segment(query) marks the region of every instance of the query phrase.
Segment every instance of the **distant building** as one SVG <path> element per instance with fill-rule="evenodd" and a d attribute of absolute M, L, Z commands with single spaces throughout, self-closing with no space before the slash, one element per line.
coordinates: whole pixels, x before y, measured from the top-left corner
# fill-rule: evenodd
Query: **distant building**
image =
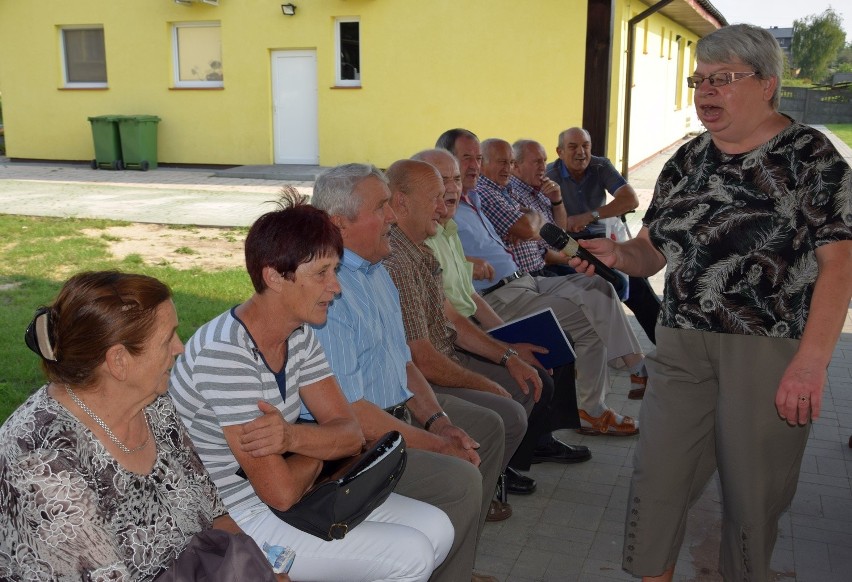
<path fill-rule="evenodd" d="M 776 39 L 784 52 L 788 64 L 792 65 L 793 61 L 792 47 L 793 31 L 793 27 L 788 27 L 782 28 L 773 26 L 767 29 Z"/>

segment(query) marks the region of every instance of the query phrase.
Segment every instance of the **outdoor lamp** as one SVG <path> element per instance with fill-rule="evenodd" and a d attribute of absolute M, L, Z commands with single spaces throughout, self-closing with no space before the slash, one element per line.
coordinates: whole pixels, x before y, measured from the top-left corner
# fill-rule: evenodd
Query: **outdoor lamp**
<path fill-rule="evenodd" d="M 296 9 L 297 7 L 291 3 L 281 4 L 282 13 L 287 16 L 291 16 L 295 15 Z"/>

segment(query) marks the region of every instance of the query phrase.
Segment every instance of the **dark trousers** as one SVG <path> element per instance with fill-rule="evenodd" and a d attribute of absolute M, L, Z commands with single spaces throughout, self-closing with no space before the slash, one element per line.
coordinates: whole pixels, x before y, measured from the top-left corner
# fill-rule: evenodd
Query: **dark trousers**
<path fill-rule="evenodd" d="M 554 369 L 553 380 L 555 387 L 554 396 L 551 402 L 550 427 L 551 431 L 562 429 L 576 429 L 580 427 L 577 402 L 576 387 L 576 371 L 573 363 Z"/>
<path fill-rule="evenodd" d="M 656 340 L 655 329 L 660 310 L 661 302 L 646 278 L 629 276 L 629 298 L 623 303 L 632 311 L 640 325 L 652 343 L 656 344 Z"/>
<path fill-rule="evenodd" d="M 545 372 L 540 370 L 539 375 L 542 379 L 542 392 L 539 401 L 535 403 L 528 419 L 528 427 L 523 439 L 508 464 L 511 468 L 522 470 L 529 470 L 535 448 L 546 434 L 550 434 L 550 418 L 555 387 L 552 378 Z"/>
<path fill-rule="evenodd" d="M 535 404 L 528 420 L 528 429 L 521 443 L 509 462 L 509 467 L 525 471 L 530 469 L 533 455 L 536 446 L 549 437 L 552 431 L 562 429 L 575 429 L 580 427 L 577 402 L 574 363 L 555 369 L 552 377 L 540 370 L 540 375 L 544 381 L 541 400 Z M 547 392 L 552 396 L 546 399 Z"/>

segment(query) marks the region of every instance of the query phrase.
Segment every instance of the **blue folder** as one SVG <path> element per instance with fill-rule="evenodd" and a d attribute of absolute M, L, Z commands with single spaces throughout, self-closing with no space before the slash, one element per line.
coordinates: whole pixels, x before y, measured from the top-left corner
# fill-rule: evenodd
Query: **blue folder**
<path fill-rule="evenodd" d="M 552 309 L 549 307 L 505 323 L 486 332 L 496 339 L 508 343 L 519 343 L 524 342 L 533 344 L 549 349 L 548 354 L 536 354 L 537 358 L 545 369 L 555 368 L 566 365 L 575 361 L 576 355 L 572 347 L 560 325 Z"/>

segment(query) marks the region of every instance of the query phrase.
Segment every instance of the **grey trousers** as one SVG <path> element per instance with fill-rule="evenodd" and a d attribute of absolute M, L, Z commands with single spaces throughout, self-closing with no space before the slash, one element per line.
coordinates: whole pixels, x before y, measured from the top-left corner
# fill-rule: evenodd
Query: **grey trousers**
<path fill-rule="evenodd" d="M 599 277 L 589 277 L 579 274 L 554 277 L 534 277 L 526 275 L 486 295 L 485 299 L 500 317 L 507 321 L 548 307 L 552 308 L 561 326 L 572 337 L 577 357 L 575 365 L 577 373 L 576 384 L 578 407 L 593 416 L 599 416 L 607 408 L 605 403 L 606 389 L 610 384 L 607 361 L 629 354 L 642 354 L 641 347 L 622 309 L 620 301 L 612 286 Z"/>
<path fill-rule="evenodd" d="M 508 398 L 483 391 L 431 384 L 435 394 L 450 395 L 492 410 L 499 414 L 504 425 L 505 437 L 504 453 L 501 463 L 501 470 L 505 468 L 520 444 L 527 430 L 527 419 L 534 404 L 533 397 L 520 394 L 520 390 L 505 368 L 476 359 L 463 352 L 456 352 L 462 366 L 485 376 L 504 387 L 512 394 L 514 398 Z"/>
<path fill-rule="evenodd" d="M 648 356 L 649 383 L 640 414 L 641 431 L 635 457 L 626 518 L 623 567 L 633 575 L 656 576 L 675 564 L 685 533 L 687 513 L 717 469 L 720 475 L 723 501 L 723 513 L 719 568 L 724 579 L 763 582 L 770 578 L 769 565 L 777 536 L 779 515 L 788 507 L 795 493 L 809 425 L 792 427 L 779 417 L 773 401 L 782 376 L 797 349 L 798 340 L 672 329 L 656 326 L 657 352 Z"/>
<path fill-rule="evenodd" d="M 479 451 L 481 463 L 478 469 L 471 463 L 448 455 L 409 448 L 407 466 L 395 490 L 399 494 L 432 504 L 447 513 L 455 529 L 455 538 L 449 554 L 441 566 L 435 570 L 430 579 L 436 582 L 469 581 L 474 565 L 477 545 L 499 473 L 503 456 L 504 430 L 500 416 L 495 412 L 457 398 L 438 394 L 438 402 L 454 424 L 464 430 L 481 445 Z"/>
<path fill-rule="evenodd" d="M 458 396 L 471 400 L 484 406 L 496 406 L 504 421 L 504 425 L 511 427 L 513 423 L 517 425 L 517 430 L 507 428 L 507 441 L 504 467 L 508 465 L 520 470 L 529 470 L 536 447 L 544 435 L 550 433 L 551 407 L 555 389 L 553 379 L 543 370 L 537 370 L 542 384 L 540 399 L 537 403 L 534 398 L 534 391 L 531 389 L 525 394 L 506 368 L 475 355 L 457 350 L 456 355 L 461 365 L 498 383 L 512 396 L 513 404 L 508 403 L 510 399 L 497 396 L 498 401 L 494 402 L 495 395 L 484 393 L 480 391 L 467 391 Z M 525 422 L 520 419 L 519 404 L 526 415 Z M 488 395 L 492 401 L 478 401 Z M 515 412 L 514 416 L 507 416 L 507 412 Z"/>

